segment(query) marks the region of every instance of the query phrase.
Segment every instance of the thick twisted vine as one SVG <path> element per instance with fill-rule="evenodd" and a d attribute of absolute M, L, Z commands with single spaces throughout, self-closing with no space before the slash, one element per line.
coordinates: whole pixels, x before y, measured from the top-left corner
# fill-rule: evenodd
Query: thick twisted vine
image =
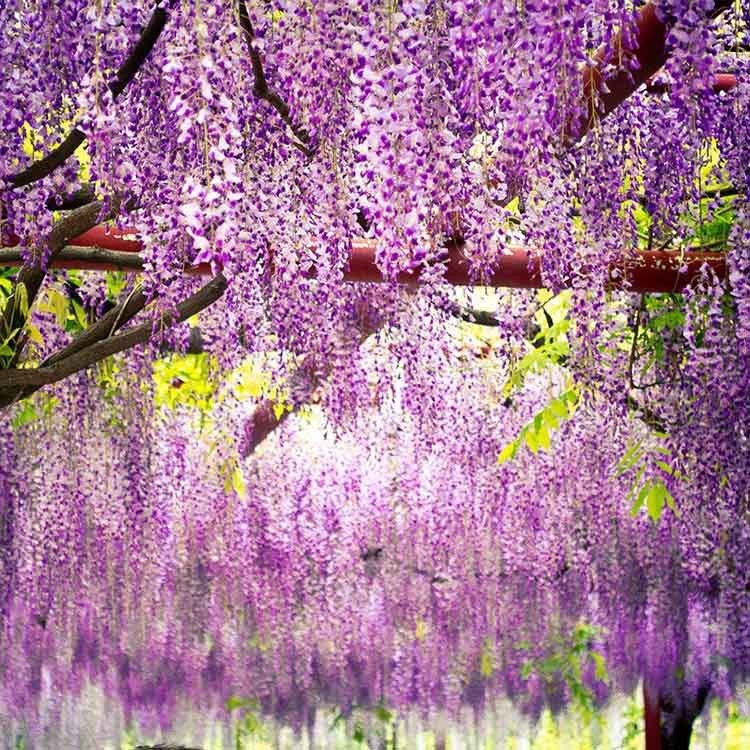
<path fill-rule="evenodd" d="M 293 141 L 293 145 L 309 157 L 313 152 L 309 145 L 310 141 L 309 133 L 303 128 L 296 124 L 292 118 L 289 105 L 279 93 L 268 85 L 262 59 L 254 43 L 256 36 L 247 8 L 245 0 L 238 0 L 238 15 L 239 23 L 248 47 L 254 79 L 253 95 L 257 98 L 265 101 L 273 107 L 293 134 L 297 140 Z"/>
<path fill-rule="evenodd" d="M 149 55 L 160 35 L 169 16 L 164 8 L 156 7 L 150 19 L 130 53 L 108 85 L 114 101 L 122 93 L 135 76 Z M 59 145 L 47 154 L 18 173 L 6 175 L 4 179 L 7 184 L 15 188 L 22 187 L 39 181 L 48 176 L 65 163 L 86 140 L 86 135 L 76 126 Z"/>
<path fill-rule="evenodd" d="M 96 226 L 100 221 L 112 218 L 119 213 L 121 202 L 117 197 L 107 205 L 102 201 L 95 201 L 69 212 L 55 224 L 42 245 L 36 248 L 31 259 L 23 265 L 16 278 L 14 288 L 14 302 L 6 306 L 0 319 L 0 328 L 4 333 L 8 345 L 15 349 L 16 362 L 23 346 L 23 333 L 29 309 L 33 303 L 46 276 L 48 264 L 57 256 L 70 240 Z M 26 305 L 16 304 L 15 293 L 22 289 L 26 299 Z M 14 249 L 13 251 L 20 258 L 20 251 Z"/>
<path fill-rule="evenodd" d="M 187 319 L 211 305 L 222 296 L 227 287 L 226 278 L 220 273 L 215 276 L 197 292 L 178 304 L 174 310 L 166 312 L 126 331 L 110 337 L 104 337 L 114 323 L 121 325 L 135 314 L 145 301 L 139 294 L 132 295 L 129 302 L 125 301 L 126 310 L 114 308 L 95 325 L 96 332 L 89 332 L 86 341 L 100 336 L 103 337 L 86 346 L 77 339 L 68 347 L 52 357 L 39 368 L 9 369 L 0 372 L 0 389 L 34 389 L 57 382 L 73 374 L 89 368 L 108 357 L 147 342 L 158 329 L 169 327 Z M 87 336 L 86 331 L 81 337 Z"/>

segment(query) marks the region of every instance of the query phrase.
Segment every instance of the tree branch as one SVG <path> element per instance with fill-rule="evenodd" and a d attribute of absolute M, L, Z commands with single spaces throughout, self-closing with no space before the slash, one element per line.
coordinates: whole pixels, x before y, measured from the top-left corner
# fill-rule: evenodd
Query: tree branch
<path fill-rule="evenodd" d="M 308 132 L 296 124 L 291 116 L 290 109 L 283 97 L 268 85 L 262 60 L 259 53 L 254 44 L 256 36 L 250 19 L 245 0 L 238 0 L 238 13 L 239 23 L 246 41 L 249 52 L 254 78 L 253 94 L 259 99 L 265 100 L 274 108 L 291 131 L 298 141 L 292 144 L 308 157 L 312 155 L 312 151 L 309 147 L 310 137 Z"/>
<path fill-rule="evenodd" d="M 87 231 L 97 225 L 101 220 L 110 218 L 119 212 L 120 200 L 114 199 L 103 217 L 104 205 L 103 201 L 95 201 L 72 211 L 56 222 L 46 239 L 44 247 L 37 248 L 32 261 L 23 265 L 16 278 L 14 290 L 18 290 L 23 283 L 29 308 L 33 304 L 46 275 L 46 268 L 41 264 L 46 253 L 48 261 L 55 257 L 65 246 L 69 240 Z M 12 346 L 18 344 L 26 319 L 26 315 L 14 298 L 13 302 L 7 305 L 0 319 L 0 330 L 5 338 L 10 336 L 11 332 L 17 331 L 7 343 Z"/>
<path fill-rule="evenodd" d="M 84 330 L 69 345 L 47 358 L 40 367 L 47 367 L 52 366 L 86 349 L 95 343 L 109 337 L 123 327 L 139 313 L 149 301 L 141 288 L 136 291 L 126 294 L 124 300 L 110 310 L 95 323 Z"/>
<path fill-rule="evenodd" d="M 131 252 L 111 250 L 94 246 L 66 246 L 55 255 L 56 261 L 69 261 L 76 264 L 97 263 L 105 264 L 112 270 L 142 270 L 144 266 L 143 258 L 139 255 Z M 23 263 L 23 257 L 20 248 L 13 247 L 11 248 L 0 248 L 0 266 L 18 264 Z"/>
<path fill-rule="evenodd" d="M 135 292 L 128 293 L 121 302 L 110 310 L 97 321 L 86 329 L 65 347 L 43 361 L 40 367 L 46 367 L 54 365 L 83 350 L 95 343 L 110 336 L 129 322 L 144 308 L 148 300 L 142 290 L 138 288 Z M 27 398 L 37 391 L 42 386 L 35 386 L 23 389 L 0 389 L 0 408 L 4 408 L 13 403 Z"/>
<path fill-rule="evenodd" d="M 658 415 L 650 409 L 639 402 L 633 396 L 627 396 L 627 404 L 628 410 L 635 414 L 645 424 L 652 429 L 658 432 L 665 433 L 669 432 L 668 427 L 664 420 Z"/>
<path fill-rule="evenodd" d="M 461 319 L 462 321 L 477 325 L 488 327 L 499 327 L 500 323 L 499 319 L 489 311 L 475 309 L 473 308 L 465 308 L 457 305 L 450 311 L 452 315 Z"/>
<path fill-rule="evenodd" d="M 150 54 L 165 26 L 168 18 L 168 13 L 164 8 L 156 6 L 150 19 L 146 26 L 142 31 L 130 54 L 119 68 L 115 77 L 108 85 L 114 100 L 118 97 L 131 82 Z"/>
<path fill-rule="evenodd" d="M 147 302 L 146 297 L 140 289 L 134 293 L 127 294 L 124 301 L 112 308 L 98 321 L 86 329 L 69 344 L 46 359 L 39 367 L 43 368 L 52 366 L 79 352 L 84 350 L 93 344 L 110 336 L 123 327 L 141 311 Z M 26 388 L 0 388 L 0 410 L 14 403 L 29 397 L 43 386 L 37 385 Z"/>
<path fill-rule="evenodd" d="M 11 369 L 0 371 L 0 389 L 13 388 L 32 388 L 51 384 L 90 367 L 111 355 L 130 349 L 149 340 L 154 332 L 155 328 L 168 327 L 183 321 L 206 308 L 222 296 L 227 286 L 227 282 L 223 274 L 219 273 L 197 292 L 176 306 L 176 311 L 165 313 L 158 317 L 117 335 L 97 342 L 53 364 L 31 369 Z"/>
<path fill-rule="evenodd" d="M 164 8 L 156 7 L 149 21 L 129 55 L 118 70 L 114 79 L 109 82 L 108 86 L 114 101 L 133 79 L 151 52 L 165 25 L 168 15 Z M 5 182 L 15 188 L 26 186 L 47 177 L 64 163 L 86 139 L 86 135 L 76 127 L 68 135 L 55 149 L 20 172 L 5 176 Z"/>
<path fill-rule="evenodd" d="M 638 337 L 639 337 L 641 316 L 645 310 L 645 294 L 641 294 L 640 299 L 639 306 L 636 312 L 636 316 L 633 328 L 633 338 L 629 355 L 627 368 L 629 385 L 635 388 L 634 379 L 634 370 L 637 357 Z"/>
<path fill-rule="evenodd" d="M 79 189 L 61 197 L 53 196 L 49 197 L 46 202 L 46 208 L 51 211 L 65 210 L 66 211 L 75 209 L 95 200 L 96 196 L 94 189 L 89 185 L 84 185 Z"/>

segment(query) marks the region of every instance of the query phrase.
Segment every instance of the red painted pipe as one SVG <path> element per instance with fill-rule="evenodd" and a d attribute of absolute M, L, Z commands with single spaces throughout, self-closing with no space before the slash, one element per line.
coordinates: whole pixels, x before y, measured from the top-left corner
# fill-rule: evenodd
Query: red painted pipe
<path fill-rule="evenodd" d="M 663 66 L 667 58 L 665 44 L 668 28 L 657 16 L 654 2 L 649 2 L 638 14 L 636 25 L 635 44 L 631 47 L 624 44 L 622 32 L 617 33 L 611 47 L 622 49 L 623 58 L 637 59 L 640 67 L 629 74 L 622 70 L 604 80 L 602 69 L 613 60 L 609 48 L 602 48 L 596 53 L 594 65 L 586 68 L 583 73 L 583 93 L 587 114 L 586 122 L 572 129 L 573 141 L 583 137 L 598 119 L 607 115 L 626 99 L 641 85 L 646 82 Z M 596 106 L 597 98 L 603 109 L 597 110 Z M 608 91 L 603 93 L 604 83 Z"/>
<path fill-rule="evenodd" d="M 638 251 L 612 271 L 609 286 L 613 289 L 628 289 L 635 292 L 681 292 L 695 279 L 703 265 L 707 264 L 719 278 L 726 278 L 725 254 L 695 250 L 683 253 L 676 251 Z M 469 260 L 464 255 L 460 244 L 454 243 L 446 246 L 442 261 L 444 265 L 444 278 L 447 283 L 459 286 L 485 285 L 495 287 L 524 288 L 542 288 L 542 255 L 519 248 L 498 255 L 497 265 L 488 278 L 479 279 L 472 273 Z M 138 253 L 144 250 L 133 229 L 110 229 L 99 226 L 72 240 L 69 245 L 96 247 L 104 249 Z M 344 275 L 344 280 L 350 282 L 381 282 L 386 281 L 376 263 L 376 243 L 371 240 L 357 240 L 352 244 L 349 266 Z M 52 267 L 98 271 L 118 270 L 117 266 L 97 261 L 85 262 L 55 260 Z M 424 269 L 416 268 L 399 274 L 396 282 L 407 285 L 419 284 Z M 190 274 L 207 275 L 212 272 L 208 263 L 184 269 Z M 134 269 L 121 269 L 132 273 Z"/>
<path fill-rule="evenodd" d="M 737 87 L 738 83 L 738 79 L 736 75 L 727 73 L 722 73 L 715 76 L 713 87 L 714 92 L 718 93 L 730 91 Z M 647 91 L 654 94 L 663 93 L 669 91 L 669 85 L 665 83 L 654 83 L 649 80 L 646 84 Z"/>
<path fill-rule="evenodd" d="M 71 240 L 70 245 L 76 246 L 105 248 L 109 250 L 138 253 L 143 250 L 143 243 L 138 239 L 138 235 L 135 230 L 111 228 L 99 225 Z"/>
<path fill-rule="evenodd" d="M 737 87 L 738 83 L 738 78 L 733 74 L 723 73 L 716 76 L 714 82 L 714 91 L 719 92 L 728 91 Z"/>
<path fill-rule="evenodd" d="M 725 258 L 724 254 L 699 251 L 683 253 L 675 251 L 648 251 L 634 253 L 632 257 L 612 271 L 609 285 L 610 289 L 628 289 L 635 292 L 681 292 L 698 276 L 703 265 L 707 263 L 720 278 L 724 278 L 726 273 Z M 499 254 L 496 268 L 487 279 L 479 279 L 472 274 L 469 262 L 462 252 L 460 246 L 447 247 L 444 278 L 447 283 L 458 286 L 484 285 L 494 287 L 523 288 L 540 288 L 544 286 L 542 278 L 542 255 L 519 248 L 514 248 L 510 254 Z M 353 246 L 349 268 L 345 275 L 347 281 L 377 282 L 384 280 L 375 263 L 375 247 L 373 242 L 360 242 Z M 417 284 L 420 279 L 420 269 L 399 274 L 397 281 L 404 284 Z"/>

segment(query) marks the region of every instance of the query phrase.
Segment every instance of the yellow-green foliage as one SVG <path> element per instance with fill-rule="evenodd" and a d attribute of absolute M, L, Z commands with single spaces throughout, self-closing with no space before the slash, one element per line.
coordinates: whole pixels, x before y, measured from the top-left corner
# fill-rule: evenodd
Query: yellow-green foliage
<path fill-rule="evenodd" d="M 564 392 L 552 400 L 526 424 L 522 428 L 516 438 L 505 446 L 498 457 L 498 463 L 501 464 L 514 458 L 522 446 L 526 445 L 534 454 L 540 449 L 549 450 L 551 446 L 551 432 L 559 428 L 561 421 L 567 419 L 574 413 L 579 397 L 578 391 L 573 388 Z"/>
<path fill-rule="evenodd" d="M 570 349 L 567 335 L 572 321 L 567 317 L 570 308 L 571 292 L 566 291 L 554 296 L 549 291 L 543 290 L 539 292 L 540 305 L 534 316 L 534 322 L 539 326 L 539 332 L 533 337 L 531 349 L 516 362 L 504 387 L 503 393 L 506 397 L 523 384 L 525 377 L 530 373 L 540 371 L 551 365 L 558 364 L 568 356 Z"/>
<path fill-rule="evenodd" d="M 155 401 L 157 406 L 165 406 L 172 408 L 187 406 L 206 412 L 211 408 L 211 398 L 215 393 L 217 385 L 209 355 L 202 353 L 181 355 L 175 354 L 155 361 L 154 366 Z"/>
<path fill-rule="evenodd" d="M 237 368 L 232 372 L 227 381 L 228 389 L 237 397 L 241 399 L 251 398 L 255 399 L 264 398 L 271 400 L 274 404 L 275 415 L 278 419 L 288 407 L 287 398 L 282 389 L 273 384 L 270 376 L 256 358 L 249 357 Z"/>

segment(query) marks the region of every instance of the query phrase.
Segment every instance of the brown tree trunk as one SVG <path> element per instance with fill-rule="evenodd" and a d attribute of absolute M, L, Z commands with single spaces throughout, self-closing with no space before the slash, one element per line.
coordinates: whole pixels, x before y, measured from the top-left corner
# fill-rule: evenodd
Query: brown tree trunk
<path fill-rule="evenodd" d="M 645 740 L 645 750 L 662 750 L 661 737 L 661 714 L 658 694 L 649 687 L 644 679 L 643 686 L 644 714 Z"/>
<path fill-rule="evenodd" d="M 659 701 L 661 716 L 660 750 L 689 750 L 693 724 L 703 710 L 710 691 L 709 683 L 703 683 L 698 689 L 694 696 L 681 696 L 677 699 L 667 695 L 661 695 Z"/>

